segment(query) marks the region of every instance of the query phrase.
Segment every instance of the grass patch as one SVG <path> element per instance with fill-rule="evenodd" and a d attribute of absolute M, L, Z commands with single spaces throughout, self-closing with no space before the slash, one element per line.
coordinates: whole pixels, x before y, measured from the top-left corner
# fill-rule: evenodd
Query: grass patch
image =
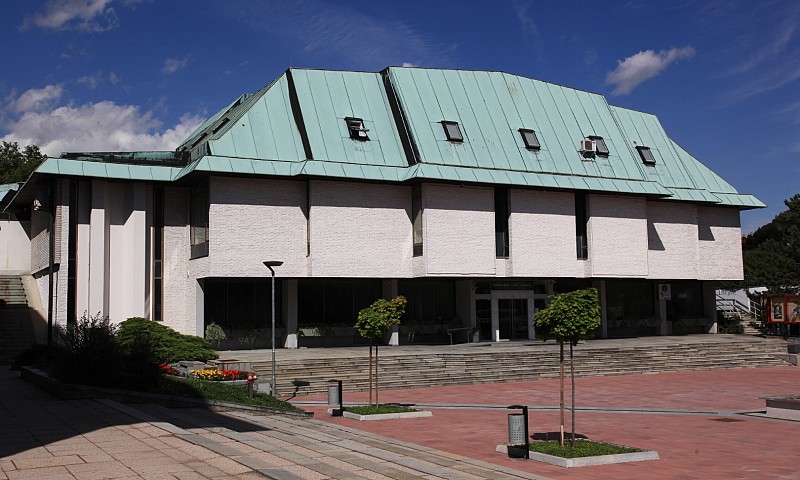
<path fill-rule="evenodd" d="M 270 395 L 255 391 L 253 399 L 249 398 L 247 385 L 236 385 L 192 379 L 186 379 L 171 377 L 163 377 L 156 388 L 151 392 L 172 395 L 180 395 L 209 400 L 269 408 L 287 411 L 303 411 L 287 402 L 275 398 Z"/>
<path fill-rule="evenodd" d="M 556 456 L 563 458 L 573 458 L 620 454 L 641 452 L 645 450 L 635 448 L 605 443 L 586 440 L 576 440 L 574 448 L 568 441 L 565 441 L 565 447 L 561 447 L 559 441 L 537 441 L 529 443 L 529 450 L 536 452 Z"/>
<path fill-rule="evenodd" d="M 370 415 L 383 414 L 418 412 L 419 410 L 409 407 L 399 405 L 395 405 L 385 404 L 387 405 L 367 406 L 349 406 L 345 408 L 345 411 L 359 415 Z"/>

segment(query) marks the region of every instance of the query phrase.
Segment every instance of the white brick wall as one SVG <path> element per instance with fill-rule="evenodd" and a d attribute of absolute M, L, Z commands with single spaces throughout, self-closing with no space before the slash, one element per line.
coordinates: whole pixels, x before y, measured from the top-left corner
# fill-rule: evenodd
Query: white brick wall
<path fill-rule="evenodd" d="M 19 273 L 31 273 L 31 242 L 27 232 L 30 231 L 30 221 L 17 221 L 13 216 L 11 220 L 0 220 L 0 271 Z"/>
<path fill-rule="evenodd" d="M 423 184 L 423 195 L 424 211 L 423 215 L 424 225 L 423 235 L 426 270 L 428 275 L 494 275 L 495 271 L 494 192 L 492 188 L 457 186 L 437 184 Z"/>
<path fill-rule="evenodd" d="M 196 276 L 190 277 L 190 260 L 188 213 L 188 191 L 184 188 L 164 187 L 164 241 L 163 264 L 163 281 L 165 286 L 163 294 L 163 320 L 164 324 L 182 333 L 195 334 L 195 326 L 196 322 L 194 305 Z"/>
<path fill-rule="evenodd" d="M 209 245 L 209 276 L 254 277 L 267 277 L 269 272 L 262 262 L 268 260 L 276 260 L 285 262 L 275 274 L 284 277 L 302 277 L 307 275 L 308 261 L 306 257 L 306 220 L 302 207 L 306 202 L 306 185 L 304 181 L 254 179 L 223 177 L 212 177 L 210 182 Z"/>
<path fill-rule="evenodd" d="M 698 246 L 697 207 L 693 204 L 663 201 L 649 201 L 647 205 L 648 229 L 648 242 L 649 246 L 648 255 L 649 277 L 656 279 L 698 279 Z"/>
<path fill-rule="evenodd" d="M 576 255 L 574 194 L 570 193 L 511 189 L 510 194 L 510 244 L 513 276 L 550 277 L 577 277 L 582 275 Z"/>
<path fill-rule="evenodd" d="M 702 206 L 698 208 L 699 248 L 699 280 L 739 280 L 743 278 L 740 220 L 738 209 L 727 207 L 708 207 Z"/>
<path fill-rule="evenodd" d="M 639 197 L 621 196 L 589 195 L 589 256 L 593 276 L 606 277 L 643 277 L 648 275 L 648 252 L 646 206 L 646 199 Z"/>
<path fill-rule="evenodd" d="M 379 184 L 312 181 L 311 186 L 311 274 L 316 277 L 411 277 L 412 240 L 411 210 L 411 187 L 405 186 Z"/>

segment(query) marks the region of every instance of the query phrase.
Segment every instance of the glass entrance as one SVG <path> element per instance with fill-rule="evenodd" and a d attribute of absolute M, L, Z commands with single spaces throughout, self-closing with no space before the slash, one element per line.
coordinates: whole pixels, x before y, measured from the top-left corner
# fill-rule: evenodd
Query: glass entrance
<path fill-rule="evenodd" d="M 476 321 L 479 332 L 480 341 L 492 341 L 491 312 L 491 303 L 490 299 L 476 299 Z"/>
<path fill-rule="evenodd" d="M 528 314 L 528 299 L 498 299 L 499 327 L 500 338 L 513 340 L 522 339 L 528 339 L 528 325 L 529 321 Z"/>

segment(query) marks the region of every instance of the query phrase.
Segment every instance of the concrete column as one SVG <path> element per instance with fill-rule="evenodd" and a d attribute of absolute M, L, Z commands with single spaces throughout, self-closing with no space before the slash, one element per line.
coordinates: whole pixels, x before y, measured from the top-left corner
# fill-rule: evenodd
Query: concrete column
<path fill-rule="evenodd" d="M 108 301 L 106 285 L 106 276 L 108 269 L 107 259 L 109 255 L 107 242 L 108 236 L 108 216 L 106 210 L 106 181 L 97 180 L 93 182 L 91 194 L 91 211 L 89 217 L 89 250 L 88 303 L 88 315 L 94 315 L 99 312 L 104 315 L 107 311 Z M 78 318 L 85 312 L 77 311 Z"/>
<path fill-rule="evenodd" d="M 283 279 L 282 300 L 283 310 L 282 315 L 286 332 L 284 348 L 293 349 L 298 348 L 298 279 Z"/>
<path fill-rule="evenodd" d="M 382 294 L 385 299 L 392 299 L 397 297 L 399 289 L 398 288 L 398 279 L 386 279 L 382 281 Z M 388 344 L 391 346 L 397 346 L 400 344 L 399 337 L 399 326 L 396 325 L 391 328 Z"/>
<path fill-rule="evenodd" d="M 713 281 L 704 281 L 702 290 L 703 292 L 704 316 L 711 321 L 709 329 L 707 333 L 714 334 L 718 333 L 718 326 L 716 312 L 716 293 L 715 286 Z"/>
<path fill-rule="evenodd" d="M 90 282 L 90 274 L 91 228 L 91 186 L 89 182 L 85 181 L 78 181 L 78 200 L 75 213 L 77 217 L 76 248 L 76 315 L 79 317 L 89 310 Z"/>
<path fill-rule="evenodd" d="M 598 292 L 598 296 L 600 304 L 601 310 L 601 338 L 608 338 L 607 306 L 606 303 L 606 282 L 603 280 L 592 280 L 592 285 Z"/>
<path fill-rule="evenodd" d="M 499 322 L 499 302 L 497 298 L 491 298 L 491 319 L 492 337 L 492 341 L 496 342 L 500 341 Z"/>
<path fill-rule="evenodd" d="M 196 325 L 195 329 L 197 336 L 205 337 L 205 329 L 204 322 L 205 324 L 204 311 L 204 292 L 202 284 L 201 285 L 202 280 L 195 280 L 195 301 L 196 321 Z"/>

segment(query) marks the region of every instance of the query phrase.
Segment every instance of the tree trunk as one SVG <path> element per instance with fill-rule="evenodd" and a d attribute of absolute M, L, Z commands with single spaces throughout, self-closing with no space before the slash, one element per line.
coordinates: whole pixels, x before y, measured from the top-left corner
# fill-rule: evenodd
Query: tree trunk
<path fill-rule="evenodd" d="M 573 345 L 574 344 L 570 343 L 570 366 L 572 395 L 571 404 L 571 425 L 572 427 L 571 444 L 574 449 L 575 446 L 575 390 L 576 392 L 575 385 L 574 365 L 573 350 Z"/>
<path fill-rule="evenodd" d="M 564 393 L 564 348 L 563 342 L 559 342 L 560 348 L 560 445 L 563 449 L 564 445 L 564 435 L 565 415 L 564 408 L 565 410 Z"/>
<path fill-rule="evenodd" d="M 371 407 L 373 404 L 373 394 L 372 390 L 373 382 L 372 353 L 372 339 L 370 339 L 369 354 L 369 372 L 368 376 L 369 390 L 369 403 Z"/>
<path fill-rule="evenodd" d="M 376 406 L 380 405 L 378 397 L 379 391 L 379 374 L 378 370 L 379 364 L 379 354 L 378 356 L 379 343 L 376 343 L 375 350 L 375 400 Z"/>

